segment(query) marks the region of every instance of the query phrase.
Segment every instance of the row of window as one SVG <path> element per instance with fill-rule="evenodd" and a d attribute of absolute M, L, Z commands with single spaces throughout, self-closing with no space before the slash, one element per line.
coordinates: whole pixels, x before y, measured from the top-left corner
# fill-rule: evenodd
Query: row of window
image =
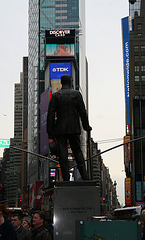
<path fill-rule="evenodd" d="M 136 45 L 134 47 L 134 52 L 139 52 L 140 49 L 142 51 L 140 52 L 145 52 L 145 45 L 140 46 Z"/>
<path fill-rule="evenodd" d="M 135 78 L 135 82 L 139 82 L 141 79 L 141 81 L 145 81 L 145 75 L 139 76 L 140 75 L 136 75 Z"/>
<path fill-rule="evenodd" d="M 139 62 L 139 55 L 135 55 L 134 57 L 134 61 L 137 62 Z M 145 60 L 145 55 L 141 55 L 141 61 L 144 62 Z"/>
<path fill-rule="evenodd" d="M 135 86 L 134 90 L 136 91 L 140 91 L 140 86 L 139 85 L 135 85 Z M 141 85 L 141 90 L 144 91 L 145 89 L 145 85 L 143 85 L 142 87 Z"/>
<path fill-rule="evenodd" d="M 139 72 L 140 68 L 139 65 L 136 65 L 135 68 L 135 72 Z M 142 65 L 141 67 L 141 71 L 145 71 L 145 65 Z"/>
<path fill-rule="evenodd" d="M 140 30 L 142 29 L 142 24 L 140 23 L 137 24 L 137 29 Z"/>
<path fill-rule="evenodd" d="M 141 95 L 135 95 L 135 99 L 139 100 L 140 99 L 145 100 L 145 96 L 144 95 L 140 96 Z"/>

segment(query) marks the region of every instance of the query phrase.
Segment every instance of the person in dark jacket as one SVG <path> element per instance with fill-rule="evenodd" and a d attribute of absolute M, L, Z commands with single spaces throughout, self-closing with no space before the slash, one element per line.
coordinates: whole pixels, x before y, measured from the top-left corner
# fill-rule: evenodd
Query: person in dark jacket
<path fill-rule="evenodd" d="M 45 213 L 45 215 L 44 224 L 46 228 L 49 232 L 52 239 L 53 240 L 54 229 L 53 228 L 53 219 L 51 215 L 50 216 L 50 212 L 49 214 Z"/>
<path fill-rule="evenodd" d="M 0 240 L 17 240 L 17 239 L 16 235 L 15 230 L 12 224 L 8 218 L 9 214 L 9 211 L 6 205 L 4 204 L 0 204 Z"/>
<path fill-rule="evenodd" d="M 86 170 L 85 163 L 80 144 L 80 136 L 81 132 L 80 121 L 81 120 L 84 130 L 88 132 L 92 130 L 89 124 L 88 117 L 86 111 L 84 102 L 81 94 L 79 91 L 72 89 L 72 77 L 66 74 L 61 76 L 61 80 L 62 88 L 57 92 L 53 94 L 48 107 L 47 124 L 47 131 L 49 139 L 53 139 L 56 138 L 58 146 L 58 153 L 59 159 L 62 175 L 63 181 L 69 181 L 70 175 L 69 175 L 68 152 L 68 141 L 73 152 L 77 165 L 78 169 L 83 180 L 89 180 L 88 175 Z"/>
<path fill-rule="evenodd" d="M 12 218 L 11 216 L 11 221 L 15 229 L 17 237 L 17 240 L 25 240 L 25 237 L 27 233 L 27 230 L 21 225 L 22 223 L 22 218 L 20 214 L 13 214 Z"/>
<path fill-rule="evenodd" d="M 25 240 L 51 240 L 51 236 L 50 236 L 49 232 L 44 225 L 44 223 L 45 215 L 43 211 L 36 211 L 33 216 L 32 223 L 33 226 L 31 230 L 27 232 L 27 236 L 26 236 Z"/>

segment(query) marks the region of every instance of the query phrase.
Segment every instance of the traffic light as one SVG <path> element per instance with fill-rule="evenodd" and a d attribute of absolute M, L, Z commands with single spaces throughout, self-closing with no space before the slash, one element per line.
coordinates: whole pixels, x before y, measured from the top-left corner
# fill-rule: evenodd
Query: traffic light
<path fill-rule="evenodd" d="M 22 200 L 20 199 L 18 199 L 18 207 L 21 207 L 22 205 Z"/>

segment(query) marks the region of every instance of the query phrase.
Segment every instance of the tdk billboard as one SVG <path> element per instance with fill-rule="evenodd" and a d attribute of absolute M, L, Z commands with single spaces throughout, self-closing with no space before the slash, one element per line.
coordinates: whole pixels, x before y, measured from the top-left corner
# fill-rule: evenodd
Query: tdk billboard
<path fill-rule="evenodd" d="M 61 62 L 57 63 L 50 63 L 50 80 L 55 79 L 61 79 L 61 77 L 63 74 L 67 74 L 71 76 L 71 62 Z"/>

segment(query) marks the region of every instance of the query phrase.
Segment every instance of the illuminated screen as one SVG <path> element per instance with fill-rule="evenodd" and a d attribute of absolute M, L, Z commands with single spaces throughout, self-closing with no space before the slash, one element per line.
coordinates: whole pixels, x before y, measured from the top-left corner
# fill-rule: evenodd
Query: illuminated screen
<path fill-rule="evenodd" d="M 56 173 L 56 170 L 55 169 L 51 169 L 50 172 L 50 177 L 55 177 Z"/>
<path fill-rule="evenodd" d="M 71 62 L 61 62 L 57 63 L 50 63 L 50 80 L 55 79 L 61 79 L 61 77 L 63 74 L 67 74 L 71 76 Z"/>
<path fill-rule="evenodd" d="M 59 57 L 66 56 L 73 57 L 75 56 L 74 45 L 73 43 L 69 44 L 46 44 L 46 57 Z"/>

